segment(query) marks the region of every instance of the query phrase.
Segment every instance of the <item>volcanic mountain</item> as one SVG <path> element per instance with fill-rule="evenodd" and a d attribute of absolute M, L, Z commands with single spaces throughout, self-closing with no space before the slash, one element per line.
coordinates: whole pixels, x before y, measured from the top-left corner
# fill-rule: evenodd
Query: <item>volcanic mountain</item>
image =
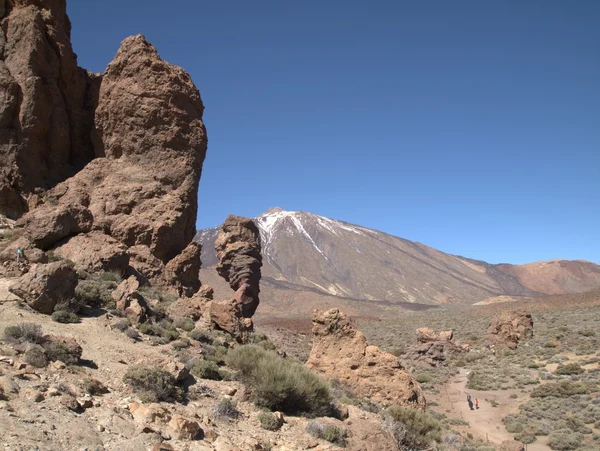
<path fill-rule="evenodd" d="M 297 296 L 303 291 L 308 299 L 318 294 L 326 296 L 331 303 L 334 298 L 361 301 L 363 313 L 367 305 L 448 304 L 473 304 L 496 296 L 531 296 L 585 292 L 600 287 L 600 266 L 586 261 L 568 261 L 560 260 L 522 265 L 493 264 L 444 253 L 428 246 L 363 227 L 305 212 L 286 211 L 275 207 L 253 219 L 261 232 L 263 259 L 263 299 L 268 306 L 273 295 L 282 300 Z M 214 244 L 219 228 L 198 231 L 195 240 L 202 244 L 203 282 L 220 285 L 211 275 L 213 270 L 206 271 L 217 263 Z"/>

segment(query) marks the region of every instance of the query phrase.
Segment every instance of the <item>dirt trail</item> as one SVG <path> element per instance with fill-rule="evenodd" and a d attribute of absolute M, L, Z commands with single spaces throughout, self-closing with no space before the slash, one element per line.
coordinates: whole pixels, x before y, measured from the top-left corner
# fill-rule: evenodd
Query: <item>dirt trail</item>
<path fill-rule="evenodd" d="M 469 432 L 480 439 L 487 440 L 493 445 L 497 445 L 506 440 L 513 440 L 513 435 L 505 430 L 502 419 L 505 415 L 516 411 L 519 404 L 525 401 L 527 396 L 517 390 L 485 391 L 470 390 L 466 388 L 468 371 L 461 369 L 459 374 L 450 380 L 445 386 L 441 387 L 439 395 L 428 395 L 428 398 L 438 403 L 446 415 L 451 418 L 460 419 L 470 422 L 468 426 L 452 427 L 465 432 Z M 551 449 L 542 441 L 543 437 L 539 437 L 536 442 L 527 446 L 527 451 L 545 451 Z M 467 394 L 471 395 L 474 403 L 475 399 L 479 399 L 479 409 L 471 411 L 467 402 Z M 492 399 L 498 403 L 497 407 L 492 407 Z M 512 394 L 517 395 L 516 399 L 510 398 Z"/>

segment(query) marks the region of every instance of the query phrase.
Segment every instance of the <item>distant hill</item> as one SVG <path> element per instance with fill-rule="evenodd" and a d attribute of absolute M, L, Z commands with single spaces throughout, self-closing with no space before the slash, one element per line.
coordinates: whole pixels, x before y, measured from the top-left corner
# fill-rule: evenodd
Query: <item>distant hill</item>
<path fill-rule="evenodd" d="M 499 296 L 531 297 L 546 294 L 563 294 L 584 292 L 600 287 L 600 266 L 586 261 L 562 261 L 537 262 L 525 265 L 493 264 L 444 253 L 428 246 L 374 230 L 305 212 L 284 211 L 275 207 L 254 219 L 261 232 L 263 247 L 263 302 L 262 313 L 272 305 L 275 314 L 289 298 L 289 311 L 308 311 L 321 303 L 346 305 L 347 310 L 355 309 L 356 314 L 365 313 L 372 307 L 378 310 L 395 305 L 424 309 L 428 305 L 459 304 L 472 304 Z M 218 233 L 218 228 L 199 230 L 195 239 L 202 244 L 203 281 L 218 289 L 222 284 L 212 267 L 217 264 L 214 242 Z"/>

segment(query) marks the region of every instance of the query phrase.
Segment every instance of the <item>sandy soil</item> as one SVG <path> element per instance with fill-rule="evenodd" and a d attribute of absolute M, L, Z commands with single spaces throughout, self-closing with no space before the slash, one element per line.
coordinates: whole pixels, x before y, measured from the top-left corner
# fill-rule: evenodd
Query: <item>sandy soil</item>
<path fill-rule="evenodd" d="M 461 369 L 460 373 L 440 388 L 439 394 L 429 394 L 427 399 L 437 402 L 442 410 L 448 417 L 468 421 L 469 426 L 455 426 L 454 429 L 462 431 L 469 432 L 480 439 L 487 440 L 493 445 L 497 445 L 506 440 L 513 440 L 513 435 L 505 430 L 502 419 L 506 414 L 516 412 L 519 404 L 524 401 L 522 393 L 518 390 L 479 391 L 466 389 L 468 370 Z M 536 442 L 527 446 L 527 451 L 545 451 L 551 449 L 544 443 L 545 437 L 539 437 Z M 479 409 L 471 411 L 467 402 L 467 394 L 471 394 L 473 401 L 479 399 Z M 492 399 L 498 403 L 497 407 L 492 407 Z M 517 398 L 509 398 L 514 394 Z"/>

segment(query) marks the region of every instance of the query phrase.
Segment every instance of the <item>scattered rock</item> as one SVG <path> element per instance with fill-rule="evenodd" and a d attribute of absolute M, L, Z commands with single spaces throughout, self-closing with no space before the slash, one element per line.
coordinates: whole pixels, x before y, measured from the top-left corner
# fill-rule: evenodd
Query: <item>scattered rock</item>
<path fill-rule="evenodd" d="M 93 401 L 90 396 L 85 396 L 83 397 L 77 398 L 77 402 L 81 409 L 87 409 L 93 407 Z"/>
<path fill-rule="evenodd" d="M 251 219 L 237 216 L 229 215 L 222 225 L 216 241 L 215 246 L 219 260 L 217 271 L 230 285 L 235 292 L 234 299 L 241 307 L 243 317 L 251 318 L 259 304 L 259 298 L 262 260 L 261 251 L 261 242 L 259 230 Z"/>
<path fill-rule="evenodd" d="M 146 404 L 132 403 L 129 406 L 129 410 L 137 423 L 144 425 L 155 423 L 166 424 L 171 420 L 171 414 L 169 410 L 157 403 Z"/>
<path fill-rule="evenodd" d="M 523 311 L 505 312 L 500 315 L 493 318 L 488 328 L 488 340 L 496 344 L 507 347 L 510 349 L 516 349 L 519 342 L 524 339 L 528 339 L 533 337 L 533 320 L 531 314 Z"/>
<path fill-rule="evenodd" d="M 117 309 L 122 310 L 130 321 L 135 324 L 143 323 L 147 320 L 148 305 L 142 295 L 137 291 L 139 287 L 139 283 L 135 276 L 130 276 L 129 278 L 121 282 L 111 294 L 112 297 L 115 301 Z"/>
<path fill-rule="evenodd" d="M 26 274 L 22 276 L 10 287 L 10 291 L 21 298 L 32 308 L 41 313 L 48 314 L 52 314 L 55 306 L 60 300 L 73 298 L 78 279 L 75 270 L 64 261 L 60 261 L 46 264 L 39 264 L 34 267 Z"/>
<path fill-rule="evenodd" d="M 67 394 L 63 394 L 60 398 L 60 404 L 67 408 L 68 409 L 75 412 L 79 412 L 80 410 L 80 406 L 75 397 L 72 396 Z"/>
<path fill-rule="evenodd" d="M 371 399 L 375 403 L 384 406 L 392 404 L 424 408 L 426 403 L 425 398 L 419 384 L 403 367 L 398 358 L 374 346 L 369 346 L 364 335 L 353 327 L 345 314 L 336 309 L 325 311 L 315 310 L 313 314 L 313 345 L 307 366 L 329 378 L 336 378 L 359 396 Z"/>
<path fill-rule="evenodd" d="M 152 446 L 151 451 L 175 451 L 175 448 L 169 444 L 160 442 L 158 443 L 154 443 Z"/>
<path fill-rule="evenodd" d="M 194 440 L 198 438 L 202 438 L 202 434 L 203 432 L 198 422 L 183 417 L 179 415 L 174 415 L 169 422 L 167 429 L 169 433 L 171 433 L 172 437 L 181 440 Z"/>
<path fill-rule="evenodd" d="M 44 395 L 38 390 L 32 389 L 31 389 L 24 391 L 24 395 L 27 399 L 36 403 L 40 402 L 44 400 Z"/>
<path fill-rule="evenodd" d="M 0 388 L 3 392 L 5 396 L 8 395 L 15 395 L 19 393 L 19 386 L 10 376 L 6 375 L 4 376 L 0 376 Z"/>
<path fill-rule="evenodd" d="M 177 382 L 183 381 L 189 377 L 190 373 L 189 369 L 183 364 L 179 362 L 175 361 L 171 361 L 166 364 L 163 368 L 170 373 Z"/>
<path fill-rule="evenodd" d="M 201 298 L 211 299 L 212 301 L 214 293 L 214 289 L 211 286 L 207 285 L 201 285 L 201 286 L 196 295 Z"/>
<path fill-rule="evenodd" d="M 68 337 L 57 336 L 49 335 L 44 336 L 46 341 L 57 343 L 62 345 L 66 347 L 68 355 L 72 357 L 80 361 L 83 351 L 82 347 L 77 343 L 75 339 Z M 54 367 L 58 368 L 59 363 Z M 64 369 L 64 367 L 60 367 L 60 369 Z"/>

